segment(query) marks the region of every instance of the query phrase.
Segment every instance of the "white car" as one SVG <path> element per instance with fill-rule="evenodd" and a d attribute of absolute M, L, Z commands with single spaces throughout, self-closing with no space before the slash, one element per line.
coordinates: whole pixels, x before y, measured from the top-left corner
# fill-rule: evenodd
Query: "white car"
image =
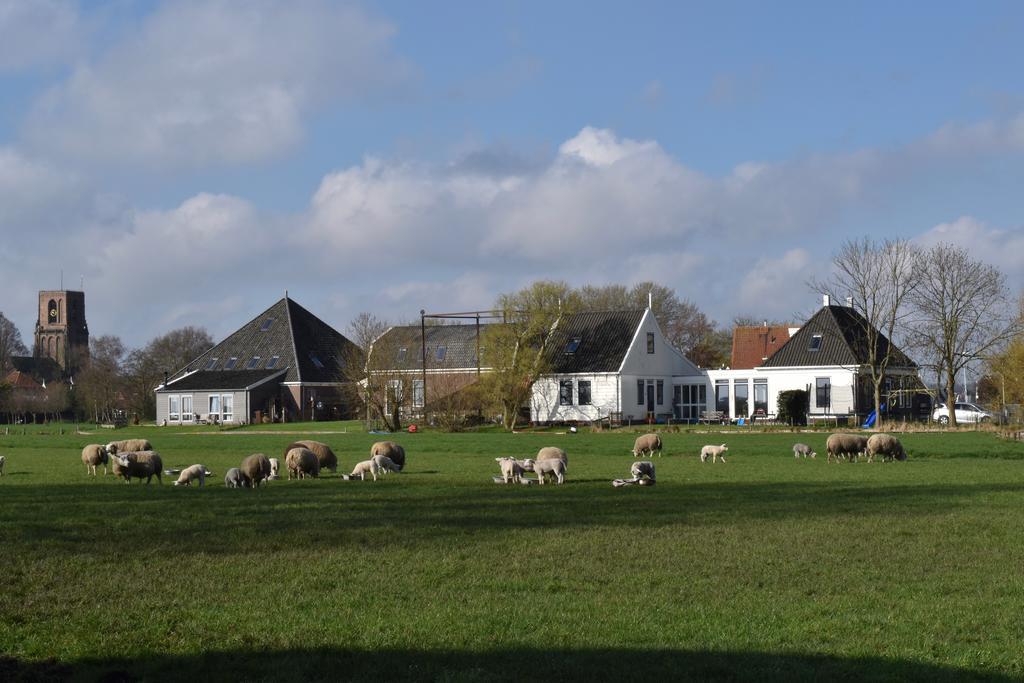
<path fill-rule="evenodd" d="M 963 423 L 985 423 L 990 422 L 993 418 L 992 413 L 986 411 L 972 403 L 956 402 L 954 406 L 956 421 L 958 424 Z M 946 404 L 940 404 L 933 412 L 932 419 L 942 424 L 949 424 L 949 412 Z"/>

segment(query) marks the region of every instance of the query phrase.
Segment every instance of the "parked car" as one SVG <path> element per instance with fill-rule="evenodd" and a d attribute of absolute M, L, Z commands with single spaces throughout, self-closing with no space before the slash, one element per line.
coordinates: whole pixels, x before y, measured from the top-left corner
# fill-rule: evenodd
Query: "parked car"
<path fill-rule="evenodd" d="M 958 402 L 954 404 L 955 415 L 957 423 L 986 423 L 992 421 L 993 414 L 971 403 Z M 949 424 L 949 414 L 947 404 L 940 404 L 933 412 L 932 419 L 942 424 Z"/>

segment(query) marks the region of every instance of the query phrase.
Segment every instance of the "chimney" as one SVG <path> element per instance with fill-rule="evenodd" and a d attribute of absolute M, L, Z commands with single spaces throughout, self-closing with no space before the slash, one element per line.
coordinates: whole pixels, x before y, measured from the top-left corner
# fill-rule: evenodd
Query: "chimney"
<path fill-rule="evenodd" d="M 823 306 L 827 307 L 831 305 L 831 299 L 829 294 L 824 294 L 823 297 Z"/>

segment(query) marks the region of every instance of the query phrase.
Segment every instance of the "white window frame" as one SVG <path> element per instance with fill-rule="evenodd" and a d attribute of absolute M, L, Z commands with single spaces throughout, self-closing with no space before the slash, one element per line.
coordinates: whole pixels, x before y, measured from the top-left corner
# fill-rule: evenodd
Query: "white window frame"
<path fill-rule="evenodd" d="M 192 395 L 181 395 L 181 422 L 194 422 L 193 397 Z M 187 411 L 186 408 L 186 401 L 187 403 Z"/>
<path fill-rule="evenodd" d="M 181 396 L 179 395 L 168 395 L 168 421 L 175 422 L 181 422 L 181 417 L 180 402 Z"/>
<path fill-rule="evenodd" d="M 413 379 L 411 383 L 412 395 L 412 407 L 417 408 L 424 408 L 424 383 L 422 379 Z"/>
<path fill-rule="evenodd" d="M 234 422 L 233 403 L 234 394 L 221 394 L 221 422 Z"/>
<path fill-rule="evenodd" d="M 211 394 L 208 398 L 208 407 L 207 420 L 209 421 L 211 416 L 215 416 L 219 422 L 220 421 L 221 413 L 221 396 L 217 394 Z"/>

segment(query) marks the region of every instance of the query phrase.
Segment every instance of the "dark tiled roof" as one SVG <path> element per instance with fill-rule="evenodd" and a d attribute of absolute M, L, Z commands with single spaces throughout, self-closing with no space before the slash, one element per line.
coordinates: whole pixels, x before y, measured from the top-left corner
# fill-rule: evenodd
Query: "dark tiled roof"
<path fill-rule="evenodd" d="M 167 388 L 160 391 L 173 392 L 185 390 L 193 391 L 198 390 L 241 390 L 259 383 L 276 375 L 280 375 L 284 372 L 283 368 L 279 370 L 265 370 L 199 371 L 169 382 Z"/>
<path fill-rule="evenodd" d="M 750 369 L 761 365 L 787 342 L 790 337 L 790 326 L 742 326 L 734 328 L 733 332 L 731 362 L 729 366 L 733 369 Z"/>
<path fill-rule="evenodd" d="M 62 368 L 56 361 L 48 357 L 18 356 L 10 356 L 10 364 L 13 369 L 31 376 L 39 382 L 43 381 L 50 382 L 62 378 L 64 375 Z"/>
<path fill-rule="evenodd" d="M 622 363 L 644 314 L 643 310 L 577 313 L 565 316 L 556 327 L 549 342 L 549 357 L 554 373 L 617 372 Z"/>
<path fill-rule="evenodd" d="M 477 325 L 428 325 L 422 333 L 420 325 L 393 326 L 375 341 L 371 353 L 371 366 L 375 369 L 412 370 L 422 369 L 423 347 L 421 340 L 425 335 L 428 368 L 453 370 L 477 367 Z M 483 343 L 488 325 L 480 325 L 481 347 Z M 443 359 L 437 359 L 440 347 L 444 347 Z"/>
<path fill-rule="evenodd" d="M 282 382 L 336 383 L 352 380 L 345 369 L 352 361 L 360 370 L 363 364 L 353 343 L 314 315 L 287 297 L 280 300 L 175 374 L 176 378 L 190 371 L 280 370 L 288 368 Z M 266 367 L 274 356 L 280 357 L 272 368 Z M 231 358 L 236 358 L 234 367 L 227 367 Z M 257 356 L 259 361 L 252 365 Z"/>
<path fill-rule="evenodd" d="M 868 363 L 868 322 L 852 308 L 832 305 L 822 308 L 780 349 L 764 363 L 762 367 L 825 366 L 829 365 L 852 366 L 862 365 Z M 915 363 L 896 347 L 889 367 L 916 367 Z M 887 352 L 889 341 L 884 335 L 871 328 L 880 337 L 879 355 L 883 357 Z M 815 335 L 821 335 L 820 344 L 817 351 L 810 350 Z"/>

